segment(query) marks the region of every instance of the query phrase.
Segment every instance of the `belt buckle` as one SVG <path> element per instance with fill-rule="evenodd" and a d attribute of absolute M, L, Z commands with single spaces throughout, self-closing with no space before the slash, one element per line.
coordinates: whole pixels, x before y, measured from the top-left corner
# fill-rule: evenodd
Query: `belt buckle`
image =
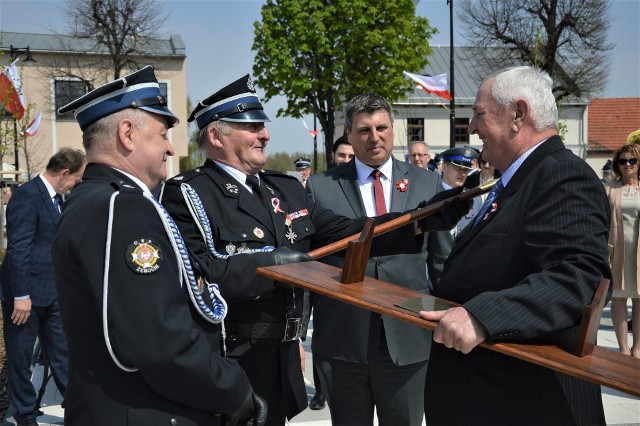
<path fill-rule="evenodd" d="M 287 318 L 286 321 L 284 336 L 282 341 L 284 342 L 296 340 L 300 332 L 301 326 L 301 318 Z"/>

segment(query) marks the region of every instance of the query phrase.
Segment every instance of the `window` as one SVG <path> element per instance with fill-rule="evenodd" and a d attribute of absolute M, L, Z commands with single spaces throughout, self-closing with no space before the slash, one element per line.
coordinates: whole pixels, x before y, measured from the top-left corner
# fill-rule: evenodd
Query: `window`
<path fill-rule="evenodd" d="M 407 118 L 407 139 L 409 143 L 416 141 L 424 141 L 424 118 Z"/>
<path fill-rule="evenodd" d="M 467 131 L 469 123 L 469 118 L 455 118 L 455 143 L 458 144 L 469 145 L 469 135 Z"/>
<path fill-rule="evenodd" d="M 73 114 L 69 114 L 59 115 L 57 112 L 58 109 L 67 104 L 87 93 L 87 84 L 85 81 L 69 80 L 55 80 L 55 98 L 56 120 L 75 120 Z"/>

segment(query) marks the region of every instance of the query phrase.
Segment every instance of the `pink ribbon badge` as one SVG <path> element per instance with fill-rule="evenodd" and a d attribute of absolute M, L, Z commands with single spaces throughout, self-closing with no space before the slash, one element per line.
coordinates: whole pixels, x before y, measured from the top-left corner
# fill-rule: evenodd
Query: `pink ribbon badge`
<path fill-rule="evenodd" d="M 280 207 L 280 200 L 277 198 L 272 198 L 271 202 L 273 207 L 274 207 L 274 213 L 280 213 L 278 212 L 284 213 L 284 212 Z"/>

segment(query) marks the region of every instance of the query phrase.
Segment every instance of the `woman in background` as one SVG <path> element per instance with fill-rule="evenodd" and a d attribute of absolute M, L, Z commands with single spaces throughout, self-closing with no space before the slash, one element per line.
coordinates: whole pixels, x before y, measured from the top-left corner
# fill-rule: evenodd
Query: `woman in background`
<path fill-rule="evenodd" d="M 611 311 L 613 326 L 621 353 L 630 355 L 636 358 L 640 358 L 640 296 L 638 285 L 640 278 L 639 270 L 638 241 L 640 218 L 640 145 L 632 144 L 627 144 L 618 149 L 614 155 L 613 162 L 613 169 L 614 179 L 605 185 L 612 212 L 609 243 L 613 248 L 612 266 L 613 292 L 611 306 Z M 627 301 L 630 297 L 632 299 L 633 345 L 629 348 L 628 341 L 627 316 Z"/>

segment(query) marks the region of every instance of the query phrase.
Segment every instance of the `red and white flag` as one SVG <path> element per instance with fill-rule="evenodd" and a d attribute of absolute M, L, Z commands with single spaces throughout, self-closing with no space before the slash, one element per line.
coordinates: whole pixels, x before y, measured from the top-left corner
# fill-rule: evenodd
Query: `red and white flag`
<path fill-rule="evenodd" d="M 301 118 L 301 122 L 302 121 L 305 128 L 309 133 L 312 137 L 314 137 L 318 134 L 320 130 L 310 130 L 308 126 L 304 120 L 304 119 Z"/>
<path fill-rule="evenodd" d="M 447 88 L 447 74 L 441 74 L 434 77 L 429 76 L 425 76 L 409 73 L 405 71 L 403 73 L 414 81 L 424 90 L 429 93 L 432 93 L 445 99 L 452 100 L 451 94 L 449 92 Z"/>
<path fill-rule="evenodd" d="M 16 66 L 17 60 L 16 60 L 4 70 L 4 72 L 0 74 L 0 102 L 5 103 L 5 109 L 11 113 L 16 119 L 20 119 L 23 117 L 25 110 L 24 98 L 19 74 Z"/>
<path fill-rule="evenodd" d="M 40 111 L 36 116 L 31 122 L 26 130 L 26 135 L 31 137 L 35 135 L 38 131 L 41 121 L 42 114 Z"/>

